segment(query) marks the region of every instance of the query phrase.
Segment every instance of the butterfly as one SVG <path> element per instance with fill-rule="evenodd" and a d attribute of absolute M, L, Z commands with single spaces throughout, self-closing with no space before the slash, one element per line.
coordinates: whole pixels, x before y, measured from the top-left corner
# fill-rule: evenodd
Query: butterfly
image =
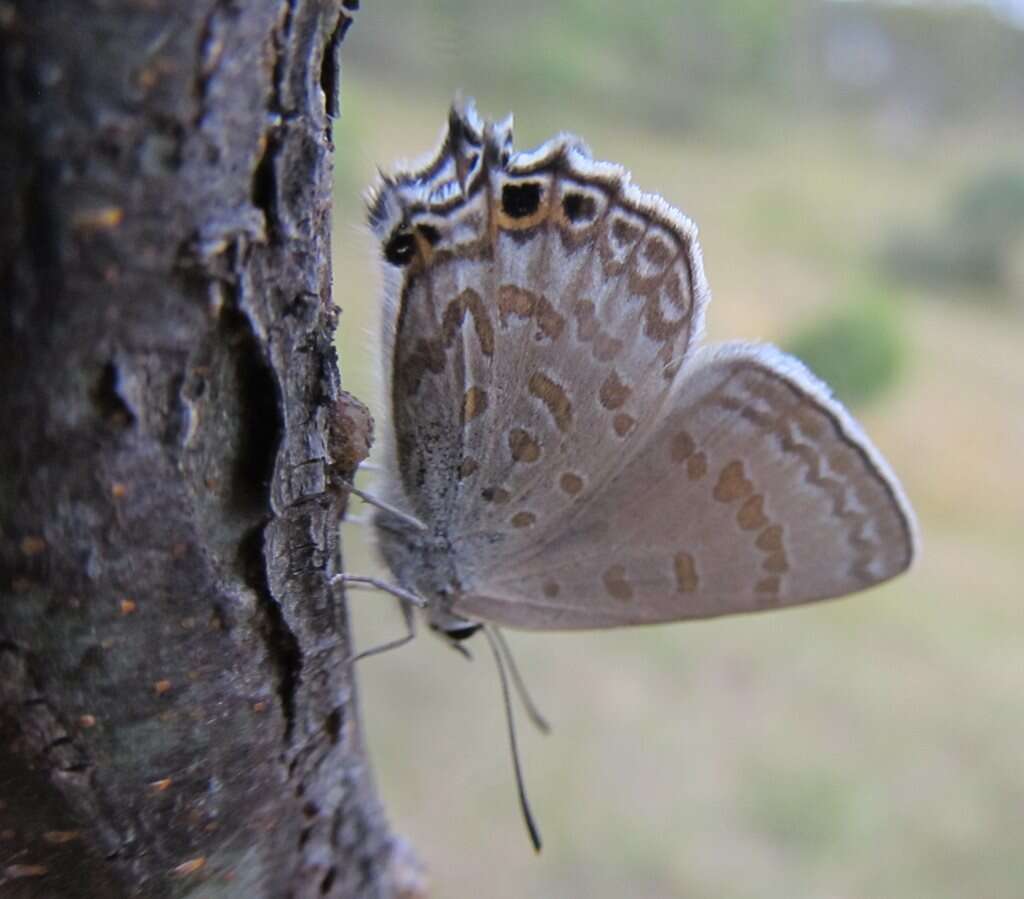
<path fill-rule="evenodd" d="M 767 344 L 700 342 L 709 296 L 695 224 L 659 197 L 639 191 L 621 166 L 595 160 L 579 138 L 561 134 L 530 151 L 513 150 L 511 121 L 483 122 L 470 102 L 455 102 L 439 149 L 425 160 L 383 175 L 369 197 L 368 221 L 382 248 L 384 386 L 389 407 L 375 525 L 380 549 L 402 596 L 425 606 L 430 627 L 454 641 L 500 627 L 546 630 L 620 627 L 774 609 L 852 593 L 891 579 L 911 566 L 919 539 L 912 508 L 889 466 L 854 419 L 798 360 Z"/>

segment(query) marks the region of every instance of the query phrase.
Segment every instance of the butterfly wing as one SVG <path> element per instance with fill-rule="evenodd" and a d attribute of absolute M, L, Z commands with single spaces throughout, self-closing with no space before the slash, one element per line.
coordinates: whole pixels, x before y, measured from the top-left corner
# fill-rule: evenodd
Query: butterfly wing
<path fill-rule="evenodd" d="M 798 361 L 768 346 L 736 344 L 703 348 L 679 373 L 657 427 L 636 444 L 612 477 L 564 500 L 565 512 L 544 537 L 479 574 L 455 606 L 455 613 L 508 626 L 535 629 L 594 628 L 706 617 L 793 605 L 855 592 L 894 577 L 910 565 L 916 547 L 916 528 L 910 507 L 889 467 L 846 411 Z M 557 492 L 558 472 L 552 472 L 548 489 Z"/>
<path fill-rule="evenodd" d="M 503 555 L 534 544 L 541 531 L 561 510 L 561 494 L 543 495 L 546 475 L 556 468 L 563 476 L 560 493 L 574 495 L 615 468 L 623 448 L 648 427 L 692 341 L 700 334 L 707 291 L 693 224 L 657 197 L 639 192 L 621 167 L 594 161 L 578 139 L 564 134 L 527 153 L 511 152 L 511 123 L 482 123 L 470 107 L 456 106 L 436 158 L 383 184 L 371 204 L 370 219 L 383 243 L 387 307 L 384 347 L 392 414 L 386 497 L 460 543 L 464 569 L 499 564 Z M 530 511 L 520 507 L 531 496 Z"/>
<path fill-rule="evenodd" d="M 428 527 L 430 551 L 451 570 L 455 614 L 527 628 L 583 628 L 693 618 L 794 604 L 853 592 L 893 576 L 909 566 L 915 542 L 912 515 L 895 479 L 856 424 L 799 363 L 766 346 L 734 346 L 695 350 L 707 295 L 694 226 L 659 198 L 637 191 L 622 168 L 593 160 L 576 137 L 558 136 L 532 152 L 512 153 L 510 122 L 482 123 L 469 106 L 455 106 L 437 156 L 415 169 L 386 178 L 371 203 L 370 220 L 382 243 L 385 266 L 385 371 L 393 416 L 385 453 L 385 499 L 414 512 Z M 416 589 L 418 570 L 438 571 L 438 562 L 409 556 L 429 551 L 417 540 L 406 548 L 395 575 Z"/>

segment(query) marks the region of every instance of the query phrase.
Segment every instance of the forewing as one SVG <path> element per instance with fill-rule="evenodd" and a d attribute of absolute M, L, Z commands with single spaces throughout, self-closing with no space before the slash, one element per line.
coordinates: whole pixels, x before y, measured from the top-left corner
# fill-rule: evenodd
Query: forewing
<path fill-rule="evenodd" d="M 609 479 L 568 499 L 558 528 L 547 532 L 544 540 L 511 555 L 478 577 L 456 604 L 456 613 L 514 627 L 541 629 L 604 627 L 706 617 L 793 605 L 850 593 L 887 580 L 908 568 L 915 552 L 916 531 L 910 507 L 889 468 L 851 417 L 797 361 L 767 346 L 731 345 L 701 349 L 677 377 L 670 399 L 656 425 Z"/>

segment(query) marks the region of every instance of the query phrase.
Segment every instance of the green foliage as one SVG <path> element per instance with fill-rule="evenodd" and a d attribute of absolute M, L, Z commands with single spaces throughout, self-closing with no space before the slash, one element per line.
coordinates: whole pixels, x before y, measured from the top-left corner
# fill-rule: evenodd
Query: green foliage
<path fill-rule="evenodd" d="M 1002 245 L 981 239 L 972 234 L 947 227 L 938 227 L 917 231 L 908 229 L 893 233 L 885 242 L 880 254 L 881 267 L 888 275 L 905 282 L 950 293 L 957 292 L 964 298 L 977 299 L 979 295 L 974 292 L 964 292 L 962 288 L 979 288 L 993 299 L 1003 285 L 1004 265 Z"/>
<path fill-rule="evenodd" d="M 363 130 L 365 126 L 361 100 L 356 90 L 350 89 L 346 84 L 346 91 L 341 100 L 341 115 L 333 121 L 333 136 L 335 147 L 335 188 L 343 202 L 352 202 L 359 197 L 364 186 L 358 179 L 358 161 L 365 152 L 361 144 Z"/>
<path fill-rule="evenodd" d="M 906 348 L 898 314 L 891 298 L 878 287 L 860 289 L 836 311 L 809 325 L 786 342 L 785 349 L 799 358 L 817 375 L 829 384 L 838 398 L 849 406 L 860 406 L 876 400 L 897 381 L 904 368 Z"/>
<path fill-rule="evenodd" d="M 968 119 L 989 112 L 1011 116 L 1021 109 L 1021 95 L 1014 87 L 1024 79 L 1024 32 L 1005 26 L 985 10 L 860 3 L 825 3 L 813 0 L 652 0 L 631 4 L 602 0 L 519 0 L 513 16 L 503 0 L 436 0 L 432 3 L 403 3 L 396 18 L 362 16 L 359 26 L 365 52 L 353 51 L 355 66 L 372 70 L 376 78 L 462 89 L 475 96 L 552 98 L 595 113 L 668 129 L 717 126 L 737 115 L 777 120 L 788 97 L 834 109 L 847 90 L 826 65 L 831 41 L 854 32 L 874 34 L 889 66 L 859 101 L 884 113 L 895 102 L 927 118 L 934 109 Z"/>
<path fill-rule="evenodd" d="M 1009 243 L 1024 235 L 1024 168 L 1006 166 L 984 172 L 961 188 L 954 197 L 952 204 L 951 224 L 961 229 L 998 243 Z"/>
<path fill-rule="evenodd" d="M 828 769 L 786 771 L 774 768 L 769 771 L 754 770 L 748 774 L 743 795 L 748 819 L 752 827 L 779 848 L 811 858 L 818 858 L 846 840 L 857 818 L 857 799 L 854 788 Z"/>
<path fill-rule="evenodd" d="M 992 300 L 1005 300 L 1013 290 L 1016 273 L 1015 255 L 1024 237 L 1024 168 L 1000 166 L 981 173 L 956 190 L 948 203 L 947 213 L 937 225 L 921 229 L 905 228 L 890 235 L 880 251 L 880 264 L 884 271 L 900 280 L 946 291 L 959 291 L 962 298 L 976 300 L 980 297 Z M 964 291 L 964 287 L 980 289 L 983 293 Z"/>

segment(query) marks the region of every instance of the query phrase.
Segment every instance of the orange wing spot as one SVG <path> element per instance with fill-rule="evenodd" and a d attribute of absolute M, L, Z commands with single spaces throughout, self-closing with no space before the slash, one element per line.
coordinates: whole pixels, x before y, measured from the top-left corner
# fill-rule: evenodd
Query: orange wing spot
<path fill-rule="evenodd" d="M 664 242 L 656 237 L 652 236 L 645 241 L 642 247 L 642 252 L 645 258 L 657 267 L 663 267 L 668 263 L 674 254 L 673 249 Z"/>
<path fill-rule="evenodd" d="M 56 845 L 61 845 L 76 840 L 81 836 L 79 831 L 72 830 L 70 831 L 48 831 L 43 833 L 43 839 L 48 843 Z"/>
<path fill-rule="evenodd" d="M 713 495 L 716 500 L 726 503 L 745 498 L 753 492 L 753 485 L 745 476 L 742 461 L 734 460 L 723 468 L 713 491 Z"/>
<path fill-rule="evenodd" d="M 769 520 L 763 511 L 764 497 L 757 493 L 745 500 L 737 512 L 737 522 L 743 530 L 757 530 L 769 524 Z"/>
<path fill-rule="evenodd" d="M 476 418 L 486 410 L 488 401 L 487 393 L 483 390 L 475 386 L 469 388 L 465 393 L 463 403 L 463 421 L 468 422 Z"/>
<path fill-rule="evenodd" d="M 695 451 L 695 443 L 692 437 L 686 431 L 680 431 L 673 436 L 670 442 L 670 457 L 673 462 L 681 463 L 687 460 Z"/>
<path fill-rule="evenodd" d="M 499 505 L 505 504 L 509 501 L 511 496 L 508 490 L 500 487 L 489 487 L 481 490 L 481 497 L 484 501 L 493 503 Z"/>
<path fill-rule="evenodd" d="M 553 598 L 557 597 L 560 591 L 560 587 L 559 584 L 553 581 L 548 581 L 543 586 L 543 592 L 546 598 Z"/>
<path fill-rule="evenodd" d="M 617 372 L 613 369 L 603 383 L 599 391 L 599 399 L 603 407 L 609 410 L 615 410 L 621 407 L 625 403 L 632 392 L 632 388 L 623 383 Z"/>
<path fill-rule="evenodd" d="M 561 489 L 568 494 L 574 496 L 579 494 L 582 490 L 584 486 L 584 482 L 582 478 L 574 473 L 570 472 L 562 473 L 560 480 Z"/>
<path fill-rule="evenodd" d="M 202 869 L 206 864 L 206 860 L 204 856 L 200 856 L 184 862 L 172 869 L 171 873 L 175 876 L 184 877 L 195 873 Z"/>
<path fill-rule="evenodd" d="M 22 553 L 27 556 L 35 556 L 45 551 L 47 545 L 45 539 L 39 536 L 25 536 L 20 543 L 20 548 Z"/>
<path fill-rule="evenodd" d="M 851 453 L 844 450 L 839 450 L 832 454 L 828 459 L 828 464 L 832 471 L 840 475 L 848 475 L 856 468 L 855 456 Z"/>
<path fill-rule="evenodd" d="M 536 522 L 536 517 L 534 514 L 527 511 L 520 511 L 511 518 L 511 523 L 513 527 L 520 528 L 524 528 L 532 526 Z"/>
<path fill-rule="evenodd" d="M 529 433 L 522 429 L 516 428 L 510 431 L 508 435 L 508 442 L 514 462 L 532 463 L 537 461 L 541 454 L 540 445 Z"/>
<path fill-rule="evenodd" d="M 612 226 L 611 232 L 611 236 L 616 244 L 620 246 L 627 246 L 637 240 L 641 234 L 641 229 L 633 225 L 622 218 L 616 218 Z"/>
<path fill-rule="evenodd" d="M 759 549 L 769 553 L 783 550 L 782 529 L 781 525 L 775 524 L 764 529 L 757 537 L 755 544 Z"/>
<path fill-rule="evenodd" d="M 543 181 L 509 181 L 504 184 L 500 196 L 500 204 L 497 208 L 497 224 L 503 231 L 527 231 L 537 227 L 547 218 L 550 189 L 549 185 Z"/>
<path fill-rule="evenodd" d="M 536 314 L 536 318 L 539 334 L 554 340 L 559 337 L 564 329 L 566 320 L 545 298 L 541 297 Z"/>
<path fill-rule="evenodd" d="M 603 583 L 608 594 L 613 598 L 624 602 L 629 601 L 633 598 L 634 592 L 632 587 L 626 579 L 626 572 L 623 565 L 613 565 L 604 572 Z"/>
<path fill-rule="evenodd" d="M 699 585 L 699 580 L 696 569 L 695 560 L 692 554 L 685 552 L 678 552 L 673 560 L 678 593 L 693 593 Z"/>
<path fill-rule="evenodd" d="M 688 264 L 685 253 L 677 260 L 667 274 L 661 285 L 661 294 L 670 304 L 681 312 L 688 314 L 691 305 Z"/>
<path fill-rule="evenodd" d="M 480 295 L 470 288 L 466 288 L 457 297 L 450 301 L 444 312 L 442 320 L 442 333 L 441 338 L 442 350 L 452 346 L 464 326 L 467 312 L 472 319 L 480 344 L 481 352 L 488 357 L 493 356 L 495 340 L 493 326 L 486 307 Z"/>
<path fill-rule="evenodd" d="M 780 574 L 788 571 L 788 563 L 785 554 L 781 549 L 770 554 L 764 561 L 762 565 L 763 570 L 773 573 Z"/>
<path fill-rule="evenodd" d="M 466 288 L 445 306 L 439 332 L 431 338 L 420 337 L 404 356 L 400 372 L 396 371 L 396 381 L 408 396 L 416 395 L 427 372 L 435 374 L 443 372 L 448 364 L 448 352 L 462 336 L 467 316 L 471 319 L 478 338 L 481 353 L 489 358 L 494 355 L 495 337 L 494 328 L 480 295 L 470 288 Z"/>
<path fill-rule="evenodd" d="M 498 300 L 499 313 L 502 326 L 507 325 L 510 316 L 535 320 L 537 327 L 537 339 L 545 337 L 554 341 L 561 336 L 566 322 L 564 318 L 545 297 L 512 284 L 504 284 L 499 287 Z"/>
<path fill-rule="evenodd" d="M 124 218 L 124 212 L 122 208 L 114 206 L 101 206 L 93 208 L 85 208 L 73 211 L 71 218 L 72 228 L 83 231 L 95 231 L 115 229 L 121 224 Z"/>
<path fill-rule="evenodd" d="M 701 478 L 706 474 L 707 468 L 707 459 L 704 451 L 698 451 L 687 460 L 687 475 L 690 480 L 697 480 Z"/>
<path fill-rule="evenodd" d="M 506 324 L 508 317 L 514 315 L 521 318 L 527 318 L 533 315 L 536 304 L 537 295 L 527 290 L 512 284 L 504 284 L 499 287 L 498 300 L 498 307 L 502 324 Z"/>
<path fill-rule="evenodd" d="M 593 357 L 603 362 L 611 361 L 621 351 L 623 344 L 621 340 L 613 337 L 602 329 L 601 325 L 596 316 L 596 308 L 593 302 L 583 299 L 574 303 L 573 312 L 577 322 L 577 331 L 578 339 L 584 343 L 592 343 L 591 350 Z"/>
<path fill-rule="evenodd" d="M 823 423 L 819 414 L 814 408 L 807 404 L 801 404 L 791 409 L 791 416 L 798 424 L 802 432 L 809 437 L 816 438 L 822 434 Z"/>
<path fill-rule="evenodd" d="M 625 437 L 634 427 L 637 420 L 625 413 L 617 413 L 613 420 L 613 428 L 616 434 L 620 437 Z"/>
<path fill-rule="evenodd" d="M 534 372 L 529 379 L 528 386 L 530 394 L 540 400 L 545 406 L 554 419 L 557 426 L 564 434 L 571 426 L 573 409 L 572 404 L 564 388 L 546 375 L 540 372 Z"/>

